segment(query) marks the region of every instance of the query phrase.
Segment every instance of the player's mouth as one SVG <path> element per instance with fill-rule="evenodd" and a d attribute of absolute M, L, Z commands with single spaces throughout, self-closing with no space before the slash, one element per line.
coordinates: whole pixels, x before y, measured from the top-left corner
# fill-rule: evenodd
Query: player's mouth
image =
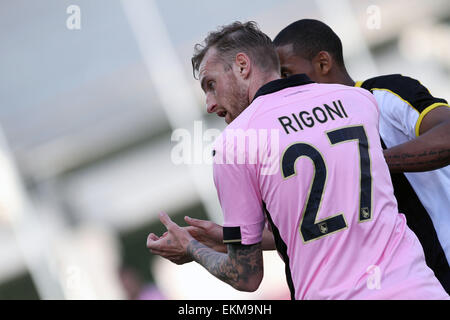
<path fill-rule="evenodd" d="M 227 113 L 226 111 L 221 111 L 217 112 L 217 115 L 220 117 L 224 117 L 228 114 Z"/>

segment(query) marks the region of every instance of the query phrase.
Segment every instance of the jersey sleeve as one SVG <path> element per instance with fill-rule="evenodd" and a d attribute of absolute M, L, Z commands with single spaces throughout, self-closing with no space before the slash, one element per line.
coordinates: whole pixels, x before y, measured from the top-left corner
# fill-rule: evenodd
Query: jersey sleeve
<path fill-rule="evenodd" d="M 382 91 L 388 93 L 384 99 L 387 100 L 393 100 L 385 102 L 383 111 L 388 113 L 390 119 L 395 123 L 398 128 L 402 127 L 403 131 L 410 136 L 419 136 L 420 128 L 423 119 L 429 112 L 438 107 L 443 106 L 449 106 L 446 100 L 432 96 L 428 89 L 417 80 L 412 78 L 397 74 L 393 75 L 381 76 L 364 81 L 361 86 L 375 93 Z M 402 102 L 396 102 L 399 98 Z"/>
<path fill-rule="evenodd" d="M 240 164 L 238 153 L 236 146 L 230 143 L 223 143 L 222 147 L 218 147 L 217 142 L 213 152 L 215 154 L 213 167 L 214 181 L 217 191 L 219 200 L 224 216 L 223 235 L 224 243 L 237 243 L 248 245 L 261 242 L 265 223 L 265 219 L 260 189 L 258 184 L 257 165 L 244 163 Z M 231 162 L 229 158 L 233 158 Z"/>

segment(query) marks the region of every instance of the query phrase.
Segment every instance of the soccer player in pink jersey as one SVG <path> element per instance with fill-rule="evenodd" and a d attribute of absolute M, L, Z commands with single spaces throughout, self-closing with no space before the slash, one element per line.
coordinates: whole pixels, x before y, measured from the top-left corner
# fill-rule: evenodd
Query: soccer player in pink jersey
<path fill-rule="evenodd" d="M 377 76 L 365 81 L 355 83 L 347 71 L 344 63 L 342 42 L 334 31 L 323 22 L 311 19 L 302 19 L 292 23 L 277 34 L 273 41 L 279 55 L 282 78 L 295 74 L 304 73 L 314 81 L 320 83 L 335 83 L 359 87 L 369 90 L 377 101 L 380 110 L 379 131 L 386 161 L 390 170 L 392 182 L 399 212 L 405 214 L 408 226 L 417 236 L 424 250 L 426 262 L 448 293 L 450 293 L 450 232 L 450 216 L 445 208 L 450 207 L 450 107 L 445 99 L 434 97 L 420 81 L 398 74 Z"/>
<path fill-rule="evenodd" d="M 192 60 L 194 71 L 198 71 L 202 88 L 205 92 L 208 112 L 224 117 L 229 125 L 215 144 L 214 179 L 224 216 L 223 238 L 228 252 L 218 252 L 194 239 L 187 229 L 179 227 L 165 214 L 161 214 L 161 220 L 169 232 L 160 238 L 153 234 L 149 235 L 147 245 L 151 251 L 179 263 L 195 260 L 215 276 L 239 290 L 252 291 L 257 289 L 263 277 L 263 265 L 261 244 L 265 222 L 269 222 L 280 254 L 286 264 L 286 275 L 293 299 L 444 299 L 449 297 L 425 263 L 422 247 L 415 236 L 407 227 L 403 215 L 399 215 L 378 133 L 378 107 L 372 95 L 365 90 L 339 85 L 315 84 L 304 74 L 280 80 L 278 59 L 271 40 L 251 22 L 243 24 L 236 22 L 208 35 L 204 47 L 198 47 Z"/>

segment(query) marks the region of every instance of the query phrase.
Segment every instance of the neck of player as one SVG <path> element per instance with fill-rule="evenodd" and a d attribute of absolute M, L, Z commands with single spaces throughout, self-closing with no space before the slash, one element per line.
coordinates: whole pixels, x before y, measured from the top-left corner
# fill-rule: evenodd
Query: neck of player
<path fill-rule="evenodd" d="M 336 83 L 345 85 L 349 86 L 353 86 L 355 85 L 355 81 L 353 81 L 353 80 L 345 69 L 343 70 L 340 69 L 330 75 L 327 82 L 330 83 Z"/>
<path fill-rule="evenodd" d="M 268 83 L 275 80 L 281 79 L 281 75 L 274 71 L 275 72 L 269 73 L 268 72 L 264 73 L 260 72 L 255 76 L 255 80 L 250 84 L 249 89 L 249 101 L 253 101 L 254 97 L 255 96 L 257 91 L 263 86 Z"/>

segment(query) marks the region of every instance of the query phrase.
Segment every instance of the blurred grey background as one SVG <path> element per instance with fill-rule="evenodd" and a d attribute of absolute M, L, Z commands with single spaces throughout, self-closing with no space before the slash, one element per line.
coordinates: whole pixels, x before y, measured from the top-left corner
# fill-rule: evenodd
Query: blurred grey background
<path fill-rule="evenodd" d="M 195 135 L 195 121 L 201 121 L 202 132 L 209 128 L 224 129 L 223 120 L 206 114 L 201 90 L 192 76 L 190 61 L 194 44 L 202 41 L 207 32 L 236 20 L 256 20 L 264 32 L 273 37 L 289 23 L 302 18 L 317 18 L 330 25 L 342 39 L 347 67 L 355 81 L 382 74 L 399 73 L 419 79 L 436 96 L 450 100 L 450 0 L 345 0 L 327 1 L 261 0 L 257 1 L 155 0 L 9 0 L 0 2 L 0 137 L 0 299 L 221 299 L 288 298 L 283 269 L 279 256 L 267 255 L 265 284 L 254 294 L 239 293 L 223 285 L 192 264 L 179 267 L 151 256 L 145 248 L 147 233 L 164 233 L 156 215 L 163 209 L 181 224 L 184 214 L 221 222 L 221 214 L 212 179 L 211 166 L 205 163 L 179 165 L 173 162 L 171 152 L 176 144 L 171 137 L 175 129 L 184 129 Z M 78 13 L 79 25 L 73 24 Z"/>

